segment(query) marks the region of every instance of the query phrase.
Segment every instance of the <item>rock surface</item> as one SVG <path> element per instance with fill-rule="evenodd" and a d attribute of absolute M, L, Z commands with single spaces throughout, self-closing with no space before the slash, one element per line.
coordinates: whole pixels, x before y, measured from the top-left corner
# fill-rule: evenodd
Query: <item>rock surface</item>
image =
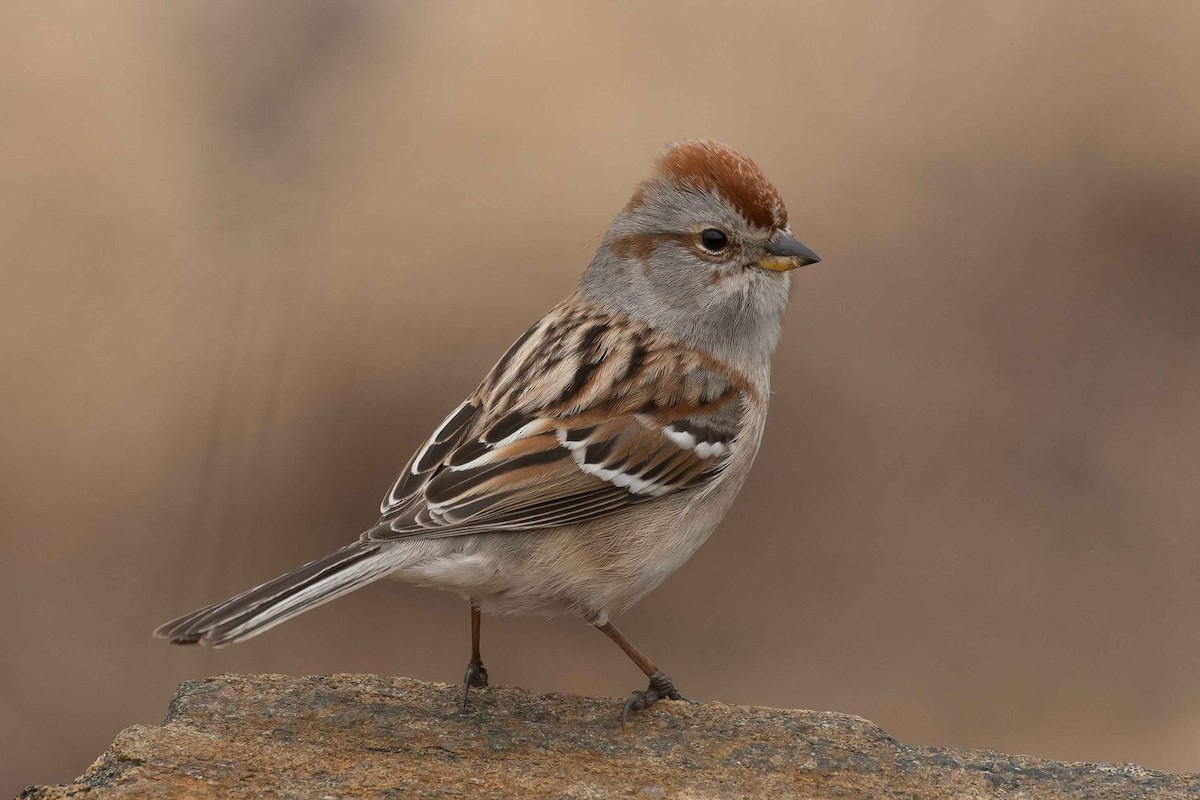
<path fill-rule="evenodd" d="M 694 798 L 755 797 L 852 798 L 1200 798 L 1200 775 L 1169 775 L 1130 765 L 1075 764 L 979 751 L 960 751 L 902 745 L 870 722 L 849 715 L 722 705 L 663 702 L 633 719 L 623 731 L 616 721 L 620 700 L 534 694 L 516 688 L 496 687 L 473 691 L 471 712 L 457 711 L 457 687 L 367 675 L 305 677 L 228 675 L 181 685 L 162 727 L 134 726 L 120 733 L 110 748 L 72 785 L 28 788 L 20 798 L 223 798 L 246 797 Z"/>

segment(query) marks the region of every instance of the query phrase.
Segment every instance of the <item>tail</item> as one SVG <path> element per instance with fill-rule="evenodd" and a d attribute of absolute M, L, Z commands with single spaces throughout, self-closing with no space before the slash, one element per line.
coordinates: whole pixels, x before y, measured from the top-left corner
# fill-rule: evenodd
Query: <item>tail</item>
<path fill-rule="evenodd" d="M 166 639 L 175 644 L 198 644 L 219 647 L 250 638 L 293 617 L 383 577 L 397 565 L 388 547 L 378 542 L 359 541 L 307 564 L 293 571 L 222 602 L 195 611 L 164 624 L 154 631 L 154 636 Z"/>

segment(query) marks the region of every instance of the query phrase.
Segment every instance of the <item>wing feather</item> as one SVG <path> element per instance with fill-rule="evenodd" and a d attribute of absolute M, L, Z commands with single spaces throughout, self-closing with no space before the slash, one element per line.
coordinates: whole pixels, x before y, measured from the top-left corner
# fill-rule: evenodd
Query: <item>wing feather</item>
<path fill-rule="evenodd" d="M 372 539 L 454 536 L 486 530 L 524 530 L 573 524 L 617 512 L 653 498 L 707 486 L 720 478 L 746 422 L 747 404 L 756 393 L 740 375 L 712 358 L 622 316 L 597 310 L 585 311 L 569 300 L 533 327 L 513 345 L 473 395 L 448 416 L 413 458 L 382 502 L 380 524 L 363 536 Z"/>

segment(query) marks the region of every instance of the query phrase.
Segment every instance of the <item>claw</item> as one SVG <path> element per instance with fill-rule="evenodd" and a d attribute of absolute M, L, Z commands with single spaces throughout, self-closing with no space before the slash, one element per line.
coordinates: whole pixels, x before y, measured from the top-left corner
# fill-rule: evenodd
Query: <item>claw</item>
<path fill-rule="evenodd" d="M 626 724 L 628 718 L 631 713 L 644 710 L 655 703 L 659 698 L 656 692 L 652 690 L 647 690 L 643 691 L 634 691 L 625 702 L 621 712 L 620 721 L 623 728 Z"/>
<path fill-rule="evenodd" d="M 488 686 L 488 673 L 482 662 L 472 659 L 468 664 L 463 680 L 463 696 L 461 704 L 461 711 L 467 710 L 470 687 L 484 687 Z"/>
<path fill-rule="evenodd" d="M 660 671 L 651 676 L 648 689 L 632 692 L 624 704 L 620 716 L 620 724 L 624 727 L 631 713 L 645 710 L 660 700 L 666 699 L 689 702 L 678 691 L 669 677 L 664 673 Z"/>

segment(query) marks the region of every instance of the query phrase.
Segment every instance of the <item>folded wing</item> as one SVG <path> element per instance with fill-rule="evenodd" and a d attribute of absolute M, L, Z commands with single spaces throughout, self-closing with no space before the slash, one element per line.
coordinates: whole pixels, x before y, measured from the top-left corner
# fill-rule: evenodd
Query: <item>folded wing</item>
<path fill-rule="evenodd" d="M 485 530 L 522 530 L 573 524 L 616 512 L 652 498 L 708 486 L 720 479 L 744 424 L 751 390 L 740 376 L 713 359 L 625 318 L 593 311 L 584 312 L 568 301 L 544 318 L 514 344 L 471 397 L 451 413 L 411 460 L 384 500 L 379 524 L 363 537 L 371 539 L 453 536 Z"/>

